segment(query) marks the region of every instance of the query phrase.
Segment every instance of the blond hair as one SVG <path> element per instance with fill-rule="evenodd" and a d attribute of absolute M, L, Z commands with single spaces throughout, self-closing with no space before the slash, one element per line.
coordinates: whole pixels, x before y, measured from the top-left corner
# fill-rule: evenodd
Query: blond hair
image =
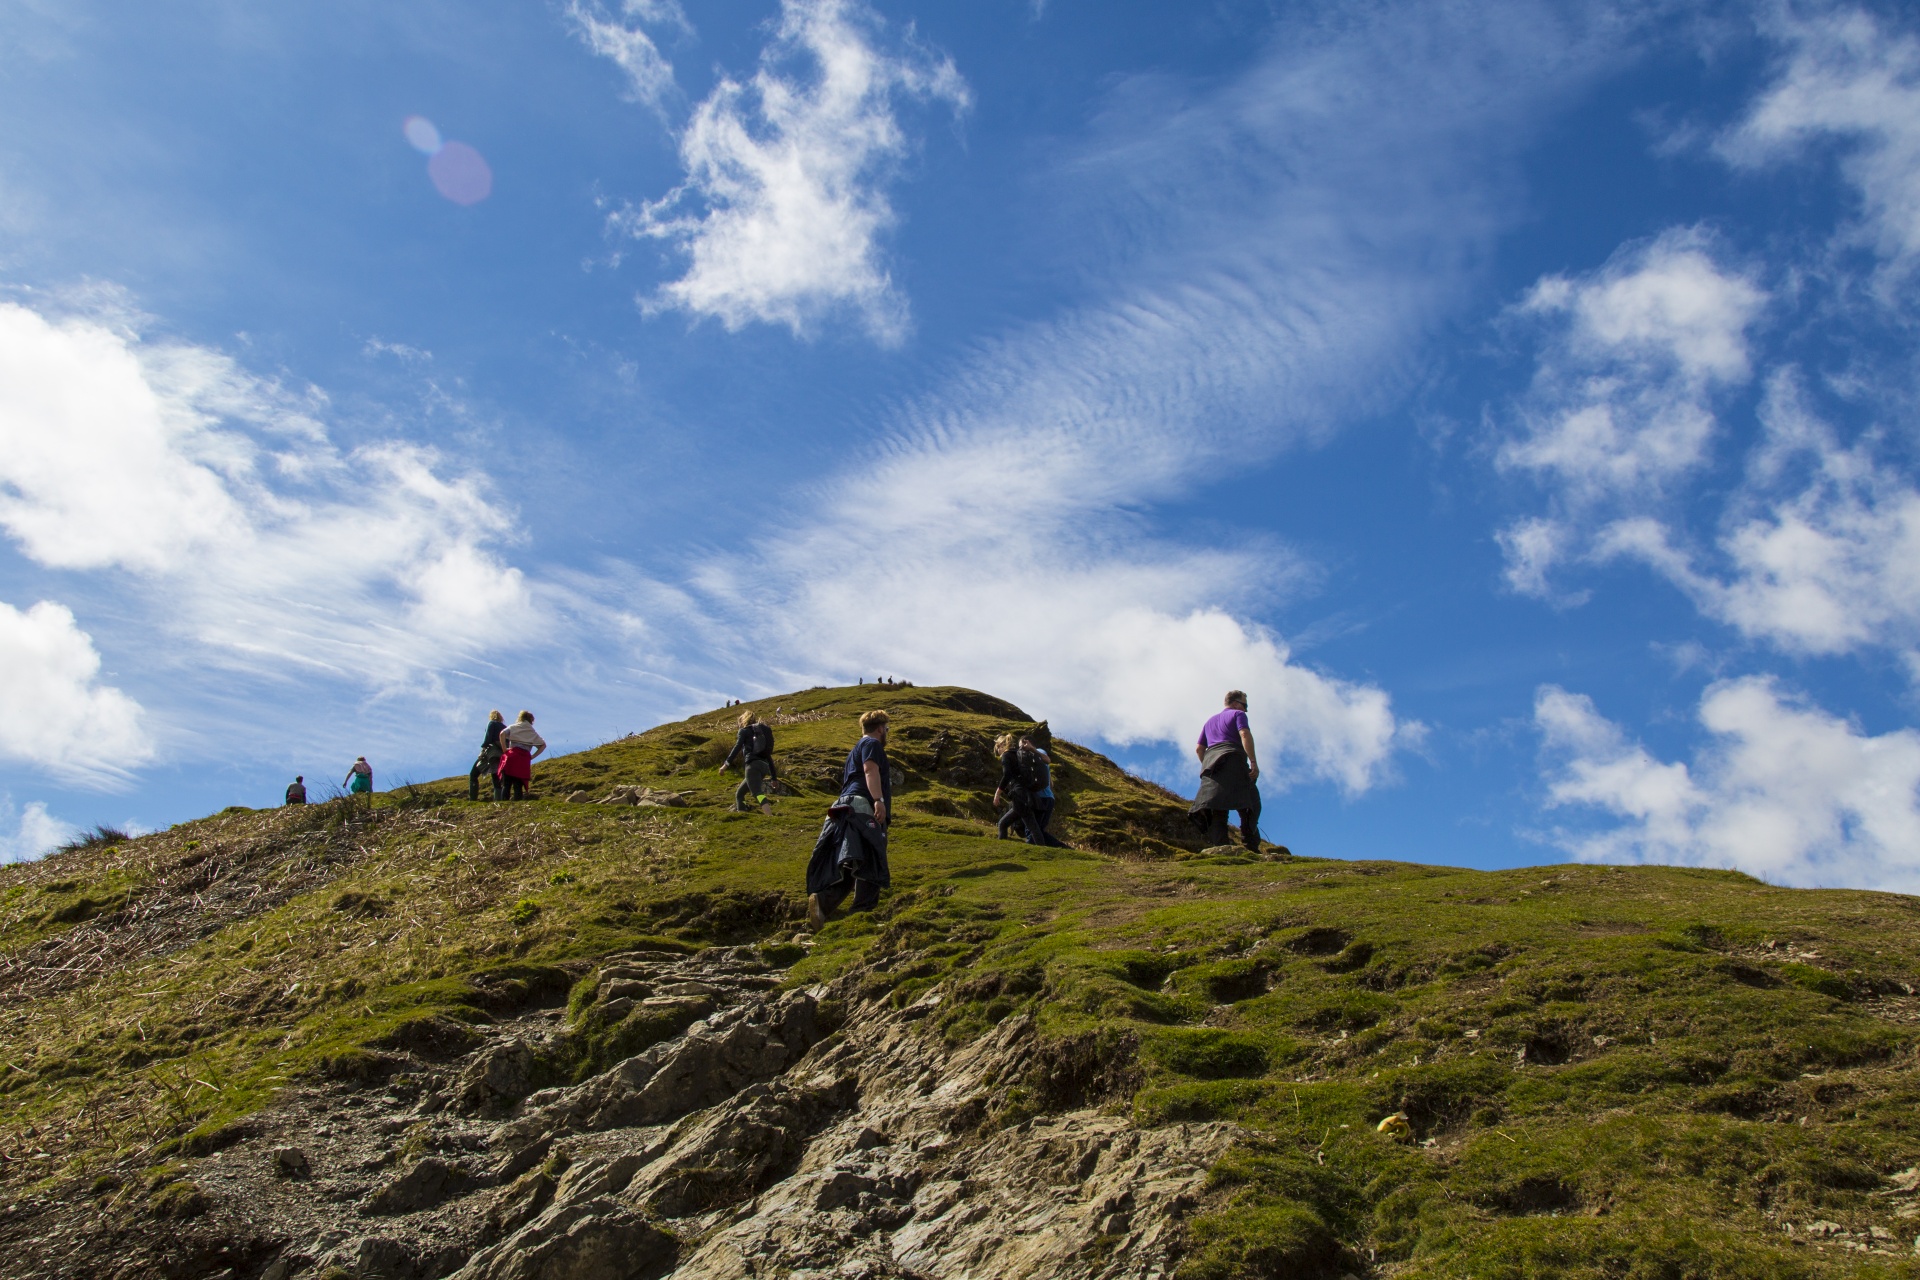
<path fill-rule="evenodd" d="M 517 719 L 518 723 L 532 723 L 535 717 L 531 711 L 522 709 L 519 713 Z"/>
<path fill-rule="evenodd" d="M 1012 748 L 1015 736 L 1011 733 L 1003 733 L 994 741 L 993 749 L 996 754 L 1003 755 Z"/>
<path fill-rule="evenodd" d="M 495 709 L 489 712 L 489 721 L 503 721 L 503 714 L 499 709 Z"/>
<path fill-rule="evenodd" d="M 754 711 L 748 710 L 742 712 L 738 719 L 737 723 L 740 728 L 744 728 L 753 723 L 755 719 Z"/>
<path fill-rule="evenodd" d="M 868 711 L 859 717 L 859 723 L 863 733 L 870 735 L 878 728 L 890 724 L 890 717 L 887 711 L 877 709 Z"/>

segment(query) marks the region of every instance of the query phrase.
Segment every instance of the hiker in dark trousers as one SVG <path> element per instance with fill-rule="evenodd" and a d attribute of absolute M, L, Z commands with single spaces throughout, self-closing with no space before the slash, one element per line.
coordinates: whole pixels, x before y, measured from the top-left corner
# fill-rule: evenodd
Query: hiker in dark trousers
<path fill-rule="evenodd" d="M 859 717 L 863 736 L 847 756 L 839 797 L 829 809 L 807 867 L 808 919 L 812 928 L 819 930 L 851 891 L 853 911 L 870 910 L 878 904 L 881 889 L 890 884 L 886 834 L 891 812 L 891 767 L 885 752 L 890 716 L 883 710 L 872 710 Z"/>
<path fill-rule="evenodd" d="M 1259 768 L 1247 714 L 1247 695 L 1236 689 L 1225 695 L 1223 709 L 1205 722 L 1195 747 L 1201 766 L 1201 783 L 1189 815 L 1195 826 L 1205 831 L 1209 847 L 1228 844 L 1228 810 L 1239 813 L 1242 842 L 1249 853 L 1260 851 L 1258 824 L 1261 806 L 1257 783 Z"/>
<path fill-rule="evenodd" d="M 284 806 L 296 806 L 308 804 L 306 789 L 304 783 L 303 776 L 296 776 L 295 780 L 285 789 Z"/>
<path fill-rule="evenodd" d="M 1023 768 L 1037 788 L 1032 791 L 1031 807 L 1040 828 L 1041 842 L 1051 847 L 1068 847 L 1051 833 L 1050 826 L 1056 803 L 1052 782 L 1050 755 L 1039 747 L 1032 735 L 1022 735 L 1019 742 Z"/>
<path fill-rule="evenodd" d="M 774 737 L 771 727 L 759 720 L 750 710 L 739 716 L 736 742 L 718 770 L 724 774 L 739 759 L 743 766 L 744 778 L 736 792 L 733 811 L 746 813 L 749 796 L 757 805 L 768 806 L 768 791 L 776 773 L 772 758 Z"/>
<path fill-rule="evenodd" d="M 506 726 L 501 712 L 496 709 L 490 712 L 483 739 L 483 743 L 469 776 L 469 801 L 479 801 L 479 780 L 483 774 L 493 780 L 502 752 L 499 739 Z M 493 783 L 494 799 L 500 798 L 498 783 Z"/>
<path fill-rule="evenodd" d="M 1038 763 L 1030 752 L 1024 761 L 1013 734 L 1003 734 L 994 742 L 994 750 L 1000 757 L 1003 772 L 993 798 L 994 806 L 1008 805 L 1008 813 L 1001 818 L 1001 835 L 1003 839 L 1010 821 L 1017 821 L 1023 829 L 1027 844 L 1045 844 L 1041 823 L 1032 807 L 1037 779 L 1032 767 Z"/>
<path fill-rule="evenodd" d="M 544 740 L 533 728 L 534 715 L 529 711 L 521 710 L 515 723 L 500 731 L 499 742 L 502 752 L 496 775 L 499 781 L 496 799 L 523 800 L 532 778 L 532 762 L 547 746 Z"/>

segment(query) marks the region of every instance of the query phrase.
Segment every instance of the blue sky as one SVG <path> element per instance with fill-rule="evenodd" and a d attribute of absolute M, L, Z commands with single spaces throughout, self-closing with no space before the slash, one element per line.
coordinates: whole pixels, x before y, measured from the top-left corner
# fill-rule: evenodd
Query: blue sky
<path fill-rule="evenodd" d="M 1895 5 L 1379 4 L 574 0 L 518 5 L 182 2 L 154 15 L 80 0 L 0 0 L 0 648 L 14 677 L 0 691 L 0 853 L 26 857 L 95 822 L 154 828 L 231 803 L 270 804 L 294 772 L 325 784 L 364 752 L 382 784 L 463 770 L 488 707 L 531 707 L 556 748 L 578 748 L 733 698 L 879 675 L 992 689 L 1169 785 L 1190 787 L 1188 741 L 1228 685 L 1251 692 L 1272 836 L 1303 852 L 1500 866 L 1578 858 L 1740 867 L 1778 882 L 1920 889 L 1920 521 L 1914 343 L 1920 246 L 1920 25 Z"/>

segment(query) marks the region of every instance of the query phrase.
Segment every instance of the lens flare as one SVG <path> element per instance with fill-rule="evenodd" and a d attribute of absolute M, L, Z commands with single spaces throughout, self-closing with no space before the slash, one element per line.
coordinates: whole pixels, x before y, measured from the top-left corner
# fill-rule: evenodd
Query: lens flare
<path fill-rule="evenodd" d="M 437 154 L 442 148 L 443 144 L 439 130 L 432 122 L 424 117 L 416 115 L 407 118 L 403 124 L 403 132 L 408 142 L 417 150 L 430 156 Z"/>
<path fill-rule="evenodd" d="M 468 206 L 478 203 L 490 194 L 493 180 L 491 171 L 486 161 L 476 149 L 463 142 L 450 141 L 443 144 L 428 162 L 428 174 L 435 187 L 443 197 L 457 204 Z"/>

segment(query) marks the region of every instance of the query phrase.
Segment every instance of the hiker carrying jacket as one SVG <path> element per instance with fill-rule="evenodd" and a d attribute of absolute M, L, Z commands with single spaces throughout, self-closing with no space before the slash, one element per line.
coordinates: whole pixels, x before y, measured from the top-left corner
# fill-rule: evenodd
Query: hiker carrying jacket
<path fill-rule="evenodd" d="M 490 712 L 483 739 L 483 744 L 469 773 L 469 801 L 479 801 L 479 779 L 484 774 L 493 780 L 502 752 L 499 739 L 506 726 L 501 710 L 495 709 Z M 500 798 L 500 787 L 496 779 L 492 784 L 496 799 Z"/>
<path fill-rule="evenodd" d="M 890 718 L 884 710 L 871 710 L 859 717 L 863 736 L 847 755 L 839 797 L 829 809 L 808 864 L 806 881 L 809 925 L 817 931 L 851 891 L 853 911 L 870 910 L 878 904 L 881 889 L 890 884 L 886 834 L 891 812 L 891 768 L 885 750 Z"/>
<path fill-rule="evenodd" d="M 499 782 L 495 798 L 513 800 L 524 799 L 532 777 L 532 761 L 547 748 L 545 741 L 533 728 L 533 713 L 522 709 L 515 723 L 503 729 L 498 737 L 502 753 L 496 776 Z"/>
<path fill-rule="evenodd" d="M 1022 734 L 1019 741 L 1023 768 L 1038 787 L 1032 790 L 1031 807 L 1040 827 L 1041 842 L 1051 847 L 1062 848 L 1068 847 L 1051 833 L 1050 826 L 1056 803 L 1056 797 L 1052 785 L 1051 762 L 1049 754 L 1040 748 L 1031 734 Z"/>
<path fill-rule="evenodd" d="M 1042 824 L 1033 807 L 1035 795 L 1042 785 L 1036 756 L 1030 751 L 1023 757 L 1015 736 L 1010 733 L 1001 736 L 994 742 L 994 751 L 999 755 L 1002 767 L 1001 777 L 993 797 L 995 807 L 1005 804 L 1009 807 L 1001 822 L 1000 834 L 1003 839 L 1010 822 L 1017 821 L 1023 829 L 1027 843 L 1037 845 L 1046 844 Z"/>
<path fill-rule="evenodd" d="M 372 770 L 365 757 L 360 755 L 355 761 L 344 781 L 350 795 L 368 794 L 372 789 Z"/>
<path fill-rule="evenodd" d="M 1209 847 L 1228 844 L 1227 810 L 1238 812 L 1243 844 L 1250 853 L 1260 851 L 1258 824 L 1261 806 L 1257 783 L 1259 768 L 1247 714 L 1247 695 L 1235 689 L 1225 695 L 1223 709 L 1206 721 L 1195 747 L 1201 766 L 1201 783 L 1188 816 L 1195 826 L 1205 831 Z"/>
<path fill-rule="evenodd" d="M 772 757 L 774 737 L 771 727 L 758 719 L 752 711 L 746 711 L 739 716 L 736 742 L 718 770 L 724 774 L 739 758 L 743 765 L 744 779 L 736 791 L 733 812 L 747 812 L 747 798 L 764 807 L 769 804 L 768 789 L 776 774 Z"/>
<path fill-rule="evenodd" d="M 285 789 L 284 806 L 300 806 L 308 803 L 306 790 L 304 783 L 303 776 L 297 775 L 295 780 Z"/>

